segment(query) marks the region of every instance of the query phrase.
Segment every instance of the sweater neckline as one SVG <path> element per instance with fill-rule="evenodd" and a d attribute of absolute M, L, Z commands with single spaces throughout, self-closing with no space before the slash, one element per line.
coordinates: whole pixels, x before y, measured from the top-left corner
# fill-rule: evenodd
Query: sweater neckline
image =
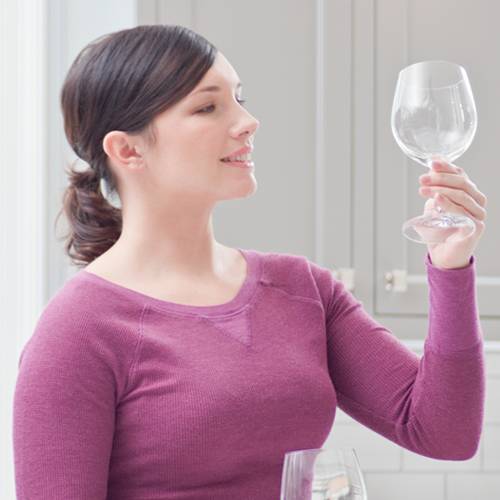
<path fill-rule="evenodd" d="M 238 248 L 237 249 L 247 261 L 247 273 L 244 281 L 237 293 L 230 301 L 224 303 L 204 306 L 184 304 L 156 298 L 116 283 L 83 269 L 79 273 L 81 277 L 91 282 L 103 286 L 128 298 L 142 300 L 142 302 L 154 308 L 169 312 L 175 312 L 190 315 L 203 315 L 207 316 L 226 315 L 236 312 L 248 305 L 255 293 L 261 272 L 261 264 L 258 253 L 251 250 Z"/>

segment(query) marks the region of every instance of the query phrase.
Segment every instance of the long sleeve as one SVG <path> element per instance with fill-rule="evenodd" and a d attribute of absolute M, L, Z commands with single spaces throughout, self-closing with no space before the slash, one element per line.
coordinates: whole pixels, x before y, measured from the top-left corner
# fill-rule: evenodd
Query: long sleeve
<path fill-rule="evenodd" d="M 466 268 L 447 270 L 434 267 L 427 253 L 426 261 L 429 289 L 429 329 L 424 345 L 424 355 L 420 358 L 396 339 L 393 334 L 367 314 L 358 300 L 346 290 L 341 282 L 331 282 L 332 289 L 326 317 L 327 325 L 327 344 L 329 372 L 337 393 L 339 407 L 354 419 L 403 447 L 424 456 L 448 460 L 463 460 L 471 458 L 478 449 L 483 420 L 485 388 L 484 355 L 475 294 L 475 279 L 474 256 Z"/>
<path fill-rule="evenodd" d="M 32 336 L 21 353 L 13 407 L 13 436 L 17 500 L 97 500 L 106 498 L 109 463 L 115 423 L 115 406 L 116 390 L 115 375 L 107 360 L 114 355 L 98 335 L 91 314 L 80 314 L 53 302 L 42 315 Z"/>

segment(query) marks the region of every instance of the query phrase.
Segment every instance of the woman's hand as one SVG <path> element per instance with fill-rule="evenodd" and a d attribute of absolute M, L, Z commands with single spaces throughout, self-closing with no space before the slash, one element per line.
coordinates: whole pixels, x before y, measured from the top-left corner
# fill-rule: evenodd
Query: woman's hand
<path fill-rule="evenodd" d="M 433 162 L 432 167 L 427 174 L 423 175 L 419 178 L 420 184 L 419 194 L 424 197 L 430 198 L 424 205 L 424 214 L 431 212 L 439 206 L 446 212 L 465 215 L 472 219 L 476 227 L 473 233 L 464 238 L 460 230 L 451 236 L 443 243 L 427 244 L 428 249 L 433 265 L 446 269 L 452 269 L 466 267 L 485 228 L 485 221 L 487 213 L 485 209 L 487 198 L 468 177 L 464 170 L 459 167 L 442 162 Z"/>

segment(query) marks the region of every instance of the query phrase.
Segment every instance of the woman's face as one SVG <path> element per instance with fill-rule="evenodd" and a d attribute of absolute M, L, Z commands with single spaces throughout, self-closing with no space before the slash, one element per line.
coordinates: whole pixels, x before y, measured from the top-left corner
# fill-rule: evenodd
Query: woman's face
<path fill-rule="evenodd" d="M 184 202 L 191 200 L 214 203 L 218 200 L 250 196 L 256 189 L 257 183 L 252 169 L 236 167 L 220 160 L 252 142 L 259 123 L 239 101 L 243 96 L 237 74 L 225 57 L 219 52 L 213 65 L 194 89 L 185 97 L 175 105 L 156 117 L 154 121 L 156 138 L 155 146 L 144 155 L 147 165 L 148 194 L 151 188 L 155 194 L 171 201 L 176 200 Z M 217 91 L 199 91 L 208 86 L 217 86 L 221 89 Z"/>

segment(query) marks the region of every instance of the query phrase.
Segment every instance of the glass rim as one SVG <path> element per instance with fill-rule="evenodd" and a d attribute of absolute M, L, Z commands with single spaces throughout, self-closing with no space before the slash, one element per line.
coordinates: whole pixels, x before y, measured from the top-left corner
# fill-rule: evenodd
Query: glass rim
<path fill-rule="evenodd" d="M 338 451 L 354 453 L 356 456 L 356 451 L 354 447 L 346 446 L 342 447 L 325 447 L 309 449 L 293 450 L 294 451 L 285 452 L 285 456 L 289 455 L 292 456 L 298 454 L 311 454 L 321 452 L 334 452 Z"/>
<path fill-rule="evenodd" d="M 410 88 L 427 89 L 439 90 L 452 88 L 462 84 L 467 84 L 468 82 L 467 72 L 463 66 L 457 63 L 450 61 L 438 59 L 439 60 L 429 60 L 419 61 L 406 66 L 398 72 L 398 79 L 401 79 L 403 74 L 416 66 L 424 64 L 433 63 L 431 64 L 439 63 L 443 63 L 449 66 L 454 66 L 460 70 L 462 77 L 457 82 L 452 84 L 439 87 L 435 87 L 421 86 L 412 84 L 406 86 Z M 466 75 L 465 79 L 463 75 Z"/>

